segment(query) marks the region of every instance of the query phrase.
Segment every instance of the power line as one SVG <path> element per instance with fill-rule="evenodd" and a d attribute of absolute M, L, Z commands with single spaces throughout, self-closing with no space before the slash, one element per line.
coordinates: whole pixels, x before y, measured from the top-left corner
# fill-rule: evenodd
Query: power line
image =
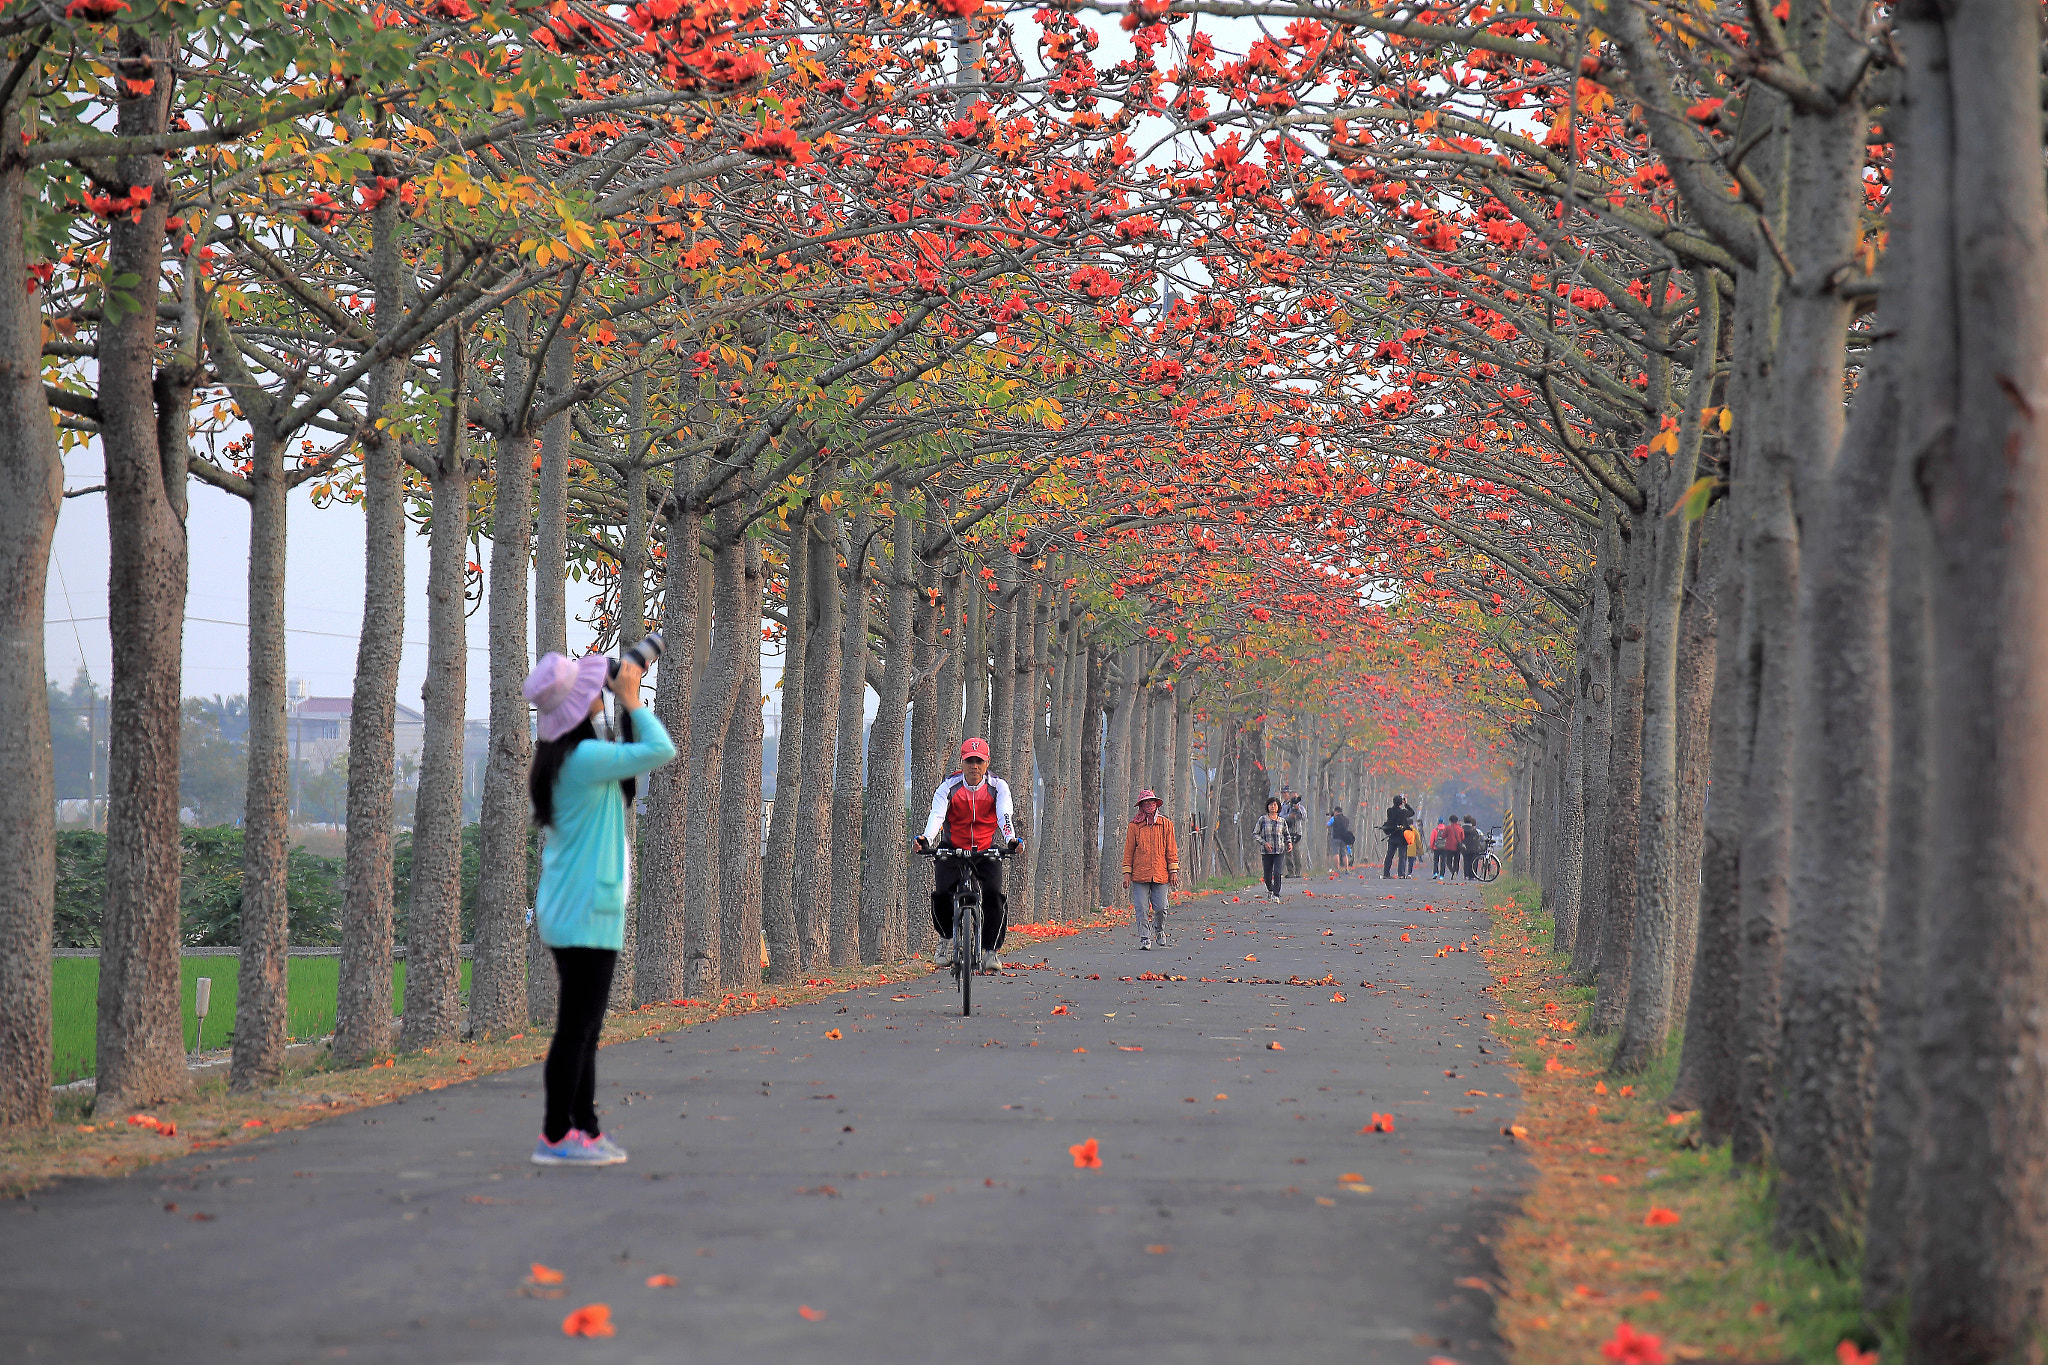
<path fill-rule="evenodd" d="M 286 632 L 337 639 L 360 640 L 359 634 L 320 631 L 286 626 Z M 76 623 L 108 622 L 108 616 L 57 618 L 46 618 L 45 625 L 74 624 L 74 633 L 77 637 Z M 183 620 L 248 629 L 248 623 L 187 615 Z M 431 648 L 425 641 L 401 641 L 406 645 L 421 648 Z M 466 646 L 467 653 L 488 653 L 488 647 Z M 85 653 L 81 637 L 79 643 L 80 653 Z"/>

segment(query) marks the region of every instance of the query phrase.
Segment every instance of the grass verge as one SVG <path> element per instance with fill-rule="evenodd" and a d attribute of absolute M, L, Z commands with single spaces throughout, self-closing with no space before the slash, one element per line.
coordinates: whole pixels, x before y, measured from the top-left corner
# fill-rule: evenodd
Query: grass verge
<path fill-rule="evenodd" d="M 1622 1323 L 1659 1339 L 1655 1347 L 1624 1359 L 1734 1362 L 1833 1361 L 1843 1340 L 1872 1345 L 1861 1327 L 1857 1278 L 1772 1247 L 1769 1179 L 1758 1170 L 1732 1168 L 1727 1147 L 1699 1150 L 1696 1116 L 1672 1114 L 1663 1103 L 1675 1076 L 1680 1042 L 1675 1036 L 1661 1065 L 1641 1077 L 1620 1078 L 1606 1073 L 1614 1040 L 1585 1037 L 1594 992 L 1571 983 L 1568 957 L 1551 952 L 1552 926 L 1533 884 L 1509 878 L 1495 887 L 1491 942 L 1496 1012 L 1487 1016 L 1522 1070 L 1524 1108 L 1516 1132 L 1541 1176 L 1500 1238 L 1499 1326 L 1518 1365 L 1579 1365 L 1600 1359 Z"/>
<path fill-rule="evenodd" d="M 306 1068 L 291 1068 L 272 1085 L 253 1091 L 230 1091 L 223 1075 L 196 1081 L 190 1098 L 150 1110 L 153 1125 L 133 1124 L 126 1115 L 96 1115 L 86 1094 L 59 1095 L 53 1124 L 42 1129 L 0 1129 L 0 1197 L 17 1198 L 60 1178 L 124 1175 L 155 1162 L 230 1145 L 269 1132 L 303 1128 L 327 1118 L 537 1062 L 544 1056 L 552 1030 L 538 1027 L 497 1040 L 475 1040 L 385 1057 L 363 1066 L 341 1067 L 326 1059 Z M 903 963 L 835 969 L 806 978 L 801 984 L 651 1006 L 607 1018 L 601 1045 L 660 1035 L 736 1014 L 795 1006 L 840 992 L 920 979 L 931 970 L 927 961 L 913 959 Z M 1127 907 L 1069 923 L 1013 927 L 1004 955 L 1019 959 L 1030 944 L 1083 931 L 1131 923 Z M 232 971 L 217 975 L 211 1020 L 232 1018 L 222 1014 L 222 975 L 232 985 Z"/>
<path fill-rule="evenodd" d="M 52 1017 L 54 1048 L 53 1081 L 58 1085 L 95 1074 L 96 1032 L 99 961 L 91 958 L 56 958 L 53 963 Z M 238 957 L 182 957 L 180 994 L 185 1045 L 188 1051 L 204 1046 L 215 1049 L 226 1046 L 235 1016 L 239 965 Z M 339 959 L 335 957 L 288 958 L 288 1036 L 295 1042 L 330 1036 L 335 1026 Z M 202 1040 L 195 1011 L 196 981 L 202 977 L 212 981 L 206 1029 Z M 394 1012 L 402 1014 L 405 964 L 393 964 Z M 466 995 L 469 987 L 471 963 L 461 962 L 460 990 Z"/>

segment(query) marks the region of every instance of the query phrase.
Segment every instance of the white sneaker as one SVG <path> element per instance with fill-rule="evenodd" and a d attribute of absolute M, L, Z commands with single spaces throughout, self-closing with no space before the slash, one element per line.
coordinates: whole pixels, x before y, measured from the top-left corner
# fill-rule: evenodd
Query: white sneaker
<path fill-rule="evenodd" d="M 983 957 L 983 973 L 991 973 L 1006 970 L 1005 965 L 998 955 L 988 954 Z"/>
<path fill-rule="evenodd" d="M 1152 940 L 1148 937 L 1142 937 L 1139 946 L 1141 950 L 1151 950 L 1153 945 Z"/>
<path fill-rule="evenodd" d="M 950 968 L 953 964 L 954 955 L 951 943 L 947 942 L 941 945 L 936 951 L 934 957 L 934 969 L 940 969 Z"/>

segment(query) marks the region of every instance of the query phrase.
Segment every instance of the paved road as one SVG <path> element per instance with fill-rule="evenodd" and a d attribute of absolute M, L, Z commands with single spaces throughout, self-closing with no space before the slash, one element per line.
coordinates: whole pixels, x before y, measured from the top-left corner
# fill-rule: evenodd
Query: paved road
<path fill-rule="evenodd" d="M 608 1171 L 540 1171 L 526 1161 L 538 1123 L 538 1067 L 509 1072 L 118 1180 L 63 1183 L 0 1213 L 0 1314 L 8 1358 L 73 1362 L 703 1362 L 708 1365 L 904 1362 L 1401 1362 L 1499 1360 L 1486 1295 L 1458 1282 L 1489 1272 L 1485 1236 L 1512 1206 L 1528 1168 L 1499 1135 L 1517 1091 L 1482 1018 L 1483 956 L 1434 952 L 1486 930 L 1476 893 L 1372 875 L 1342 883 L 1291 883 L 1281 905 L 1212 897 L 1184 909 L 1171 951 L 1140 953 L 1128 931 L 1090 931 L 1020 955 L 1051 966 L 982 981 L 976 1017 L 960 1019 L 947 976 L 729 1020 L 604 1050 L 600 1062 L 607 1126 L 635 1157 Z M 609 1304 L 617 1336 L 571 1343 L 559 1326 L 572 1307 Z M 530 1261 L 566 1272 L 561 1299 L 521 1293 Z M 1102 1168 L 1077 1171 L 1068 1148 L 1095 1137 Z M 1359 1134 L 1374 1112 L 1396 1115 L 1395 1134 Z M 1147 970 L 1186 981 L 1125 981 Z"/>

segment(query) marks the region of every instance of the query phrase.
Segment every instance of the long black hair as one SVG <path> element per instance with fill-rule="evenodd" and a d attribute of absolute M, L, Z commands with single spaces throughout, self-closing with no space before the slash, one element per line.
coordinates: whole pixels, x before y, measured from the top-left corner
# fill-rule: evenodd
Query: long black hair
<path fill-rule="evenodd" d="M 575 728 L 553 740 L 537 741 L 534 747 L 528 782 L 535 826 L 545 828 L 554 824 L 554 791 L 561 767 L 569 755 L 581 741 L 598 739 L 593 720 L 587 715 Z M 635 739 L 631 712 L 621 711 L 619 718 L 619 739 L 630 744 Z M 628 777 L 620 782 L 623 796 L 629 807 L 637 798 L 637 777 Z"/>

